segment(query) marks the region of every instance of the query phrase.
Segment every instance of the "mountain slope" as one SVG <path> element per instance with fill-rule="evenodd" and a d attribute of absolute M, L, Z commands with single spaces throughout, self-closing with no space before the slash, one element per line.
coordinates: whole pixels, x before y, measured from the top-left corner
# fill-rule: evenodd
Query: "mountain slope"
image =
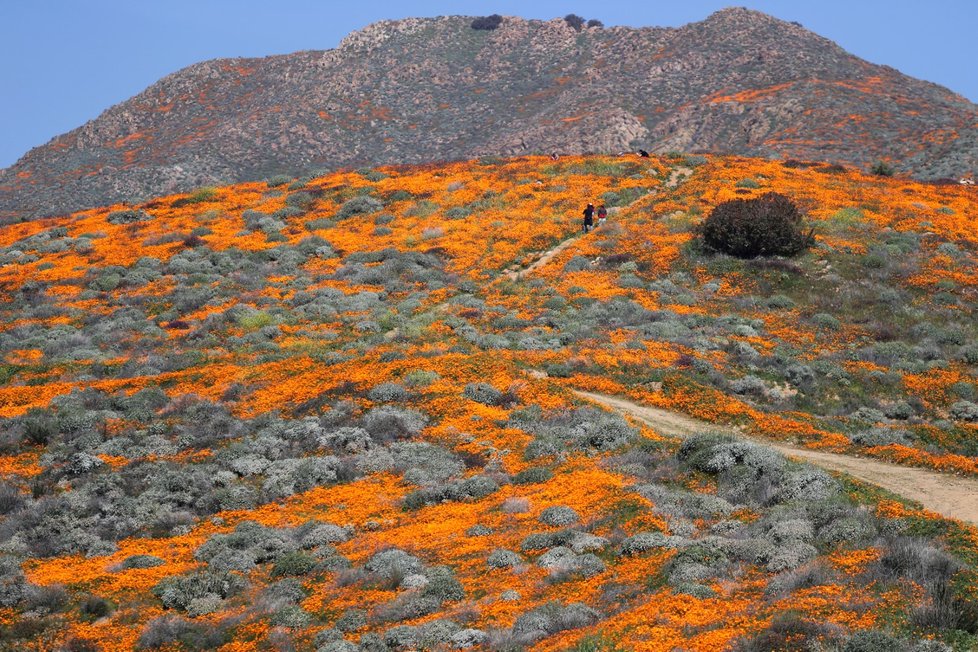
<path fill-rule="evenodd" d="M 728 9 L 681 28 L 588 28 L 578 33 L 561 19 L 547 22 L 507 18 L 494 32 L 470 29 L 471 18 L 448 17 L 380 22 L 347 36 L 337 49 L 255 59 L 216 60 L 194 65 L 166 78 L 81 127 L 35 149 L 0 174 L 0 216 L 10 219 L 62 212 L 117 201 L 131 201 L 206 184 L 259 179 L 280 172 L 300 173 L 321 168 L 462 159 L 491 154 L 613 152 L 641 147 L 654 151 L 697 150 L 836 161 L 865 167 L 877 159 L 890 160 L 898 170 L 927 178 L 963 173 L 975 169 L 978 147 L 973 136 L 978 117 L 976 106 L 940 87 L 861 60 L 804 28 L 744 9 Z"/>
<path fill-rule="evenodd" d="M 978 639 L 978 530 L 864 483 L 787 460 L 758 441 L 771 440 L 817 455 L 877 458 L 863 468 L 967 475 L 944 488 L 973 485 L 978 475 L 978 240 L 975 189 L 869 176 L 828 166 L 731 157 L 542 157 L 338 172 L 311 179 L 248 183 L 0 226 L 0 649 L 316 650 L 362 652 L 403 649 L 668 650 L 880 649 L 907 652 L 974 648 Z M 741 260 L 705 251 L 695 243 L 696 226 L 720 201 L 781 192 L 806 209 L 817 245 L 792 259 Z M 695 434 L 679 443 L 636 405 L 685 414 L 755 441 Z M 579 236 L 581 202 L 591 199 L 611 206 L 609 223 Z M 580 393 L 614 397 L 640 420 L 628 421 L 581 398 Z"/>

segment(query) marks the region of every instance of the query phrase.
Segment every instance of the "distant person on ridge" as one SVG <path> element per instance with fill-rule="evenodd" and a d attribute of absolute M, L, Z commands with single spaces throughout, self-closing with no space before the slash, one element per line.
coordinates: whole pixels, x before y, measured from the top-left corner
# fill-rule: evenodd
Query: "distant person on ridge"
<path fill-rule="evenodd" d="M 642 157 L 646 158 L 650 157 L 649 153 L 645 150 L 640 148 L 639 153 L 640 157 Z"/>
<path fill-rule="evenodd" d="M 583 212 L 584 217 L 583 226 L 583 231 L 586 235 L 592 228 L 594 223 L 593 218 L 595 209 L 593 204 L 588 203 L 586 207 Z"/>
<path fill-rule="evenodd" d="M 606 208 L 604 204 L 597 208 L 598 226 L 603 226 L 607 218 L 608 213 Z"/>
<path fill-rule="evenodd" d="M 554 151 L 551 155 L 551 159 L 555 161 L 556 161 L 559 159 L 559 155 L 555 152 Z"/>

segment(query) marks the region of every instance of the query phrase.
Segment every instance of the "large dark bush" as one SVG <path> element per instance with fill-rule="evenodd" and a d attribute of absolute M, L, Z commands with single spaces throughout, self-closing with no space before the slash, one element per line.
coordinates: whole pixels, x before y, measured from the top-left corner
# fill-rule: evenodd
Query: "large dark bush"
<path fill-rule="evenodd" d="M 493 14 L 493 15 L 478 17 L 473 20 L 471 24 L 471 28 L 477 30 L 494 30 L 498 28 L 502 21 L 502 17 L 498 14 Z"/>
<path fill-rule="evenodd" d="M 805 250 L 813 244 L 814 239 L 811 231 L 805 231 L 801 212 L 790 199 L 778 193 L 768 193 L 758 198 L 733 200 L 722 203 L 715 207 L 702 226 L 702 236 L 705 243 L 710 248 L 742 258 L 776 255 L 790 256 Z"/>
<path fill-rule="evenodd" d="M 573 14 L 569 14 L 564 17 L 564 21 L 573 28 L 578 31 L 582 30 L 585 24 L 585 19 L 579 15 Z"/>

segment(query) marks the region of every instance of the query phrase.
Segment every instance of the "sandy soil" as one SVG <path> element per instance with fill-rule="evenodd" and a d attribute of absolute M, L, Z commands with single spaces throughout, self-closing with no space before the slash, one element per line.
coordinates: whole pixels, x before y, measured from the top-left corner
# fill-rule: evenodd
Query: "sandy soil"
<path fill-rule="evenodd" d="M 748 437 L 736 430 L 697 420 L 685 415 L 639 404 L 622 398 L 587 392 L 577 391 L 579 396 L 633 418 L 647 425 L 660 434 L 682 437 L 704 432 L 719 432 L 750 440 L 775 449 L 788 457 L 810 463 L 831 471 L 841 472 L 860 480 L 876 485 L 902 497 L 918 502 L 925 508 L 945 516 L 978 525 L 978 480 L 941 473 L 925 469 L 897 465 L 878 460 L 802 448 L 781 443 Z"/>

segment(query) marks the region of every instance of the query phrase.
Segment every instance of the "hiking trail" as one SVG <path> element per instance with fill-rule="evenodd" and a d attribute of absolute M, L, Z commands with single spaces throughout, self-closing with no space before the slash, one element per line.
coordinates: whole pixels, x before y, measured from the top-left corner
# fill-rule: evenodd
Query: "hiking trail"
<path fill-rule="evenodd" d="M 693 169 L 686 167 L 677 167 L 672 169 L 668 178 L 665 183 L 665 188 L 674 189 L 682 182 L 689 178 L 693 173 Z"/>
<path fill-rule="evenodd" d="M 686 415 L 636 403 L 626 399 L 596 393 L 574 390 L 578 396 L 640 421 L 661 434 L 686 438 L 696 433 L 711 432 L 726 434 L 772 448 L 791 458 L 807 462 L 827 470 L 844 473 L 854 478 L 880 487 L 900 496 L 920 503 L 924 508 L 948 517 L 978 525 L 978 479 L 955 476 L 921 468 L 897 465 L 874 459 L 820 451 L 748 436 L 734 429 L 698 420 Z"/>
<path fill-rule="evenodd" d="M 505 276 L 511 280 L 516 281 L 533 272 L 550 262 L 551 260 L 582 237 L 584 236 L 580 234 L 562 241 L 554 247 L 546 251 L 537 259 L 525 268 L 518 270 L 509 270 L 505 272 Z"/>
<path fill-rule="evenodd" d="M 572 244 L 584 236 L 584 234 L 579 233 L 562 241 L 552 248 L 542 252 L 533 252 L 539 253 L 539 257 L 527 266 L 521 269 L 510 268 L 502 275 L 512 281 L 516 281 L 544 266 Z M 667 189 L 675 189 L 693 174 L 693 169 L 686 167 L 671 168 L 670 173 L 663 185 Z M 626 205 L 617 207 L 610 207 L 608 211 L 609 215 L 613 215 L 629 208 L 634 204 L 641 200 L 654 195 L 658 193 L 658 189 L 654 188 L 648 194 L 638 197 Z M 599 228 L 595 226 L 592 231 Z"/>

